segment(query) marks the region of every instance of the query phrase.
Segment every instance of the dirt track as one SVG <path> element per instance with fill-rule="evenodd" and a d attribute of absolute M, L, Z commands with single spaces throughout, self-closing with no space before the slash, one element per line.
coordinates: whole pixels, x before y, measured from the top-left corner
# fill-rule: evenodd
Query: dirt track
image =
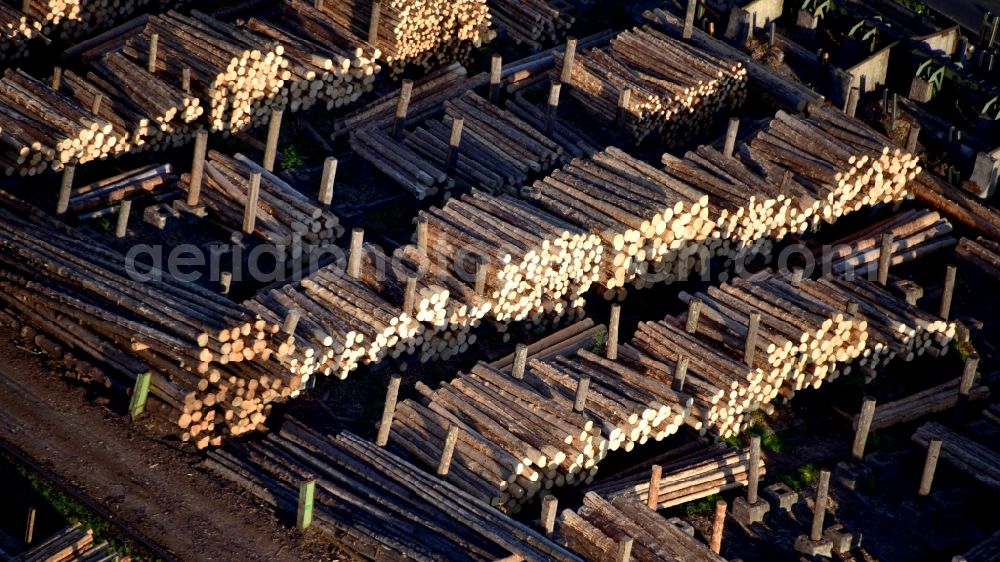
<path fill-rule="evenodd" d="M 199 457 L 177 450 L 142 433 L 142 422 L 136 425 L 87 399 L 84 389 L 74 387 L 49 371 L 41 360 L 13 344 L 8 330 L 0 330 L 0 439 L 7 442 L 128 523 L 146 539 L 160 546 L 169 556 L 182 561 L 233 560 L 287 561 L 336 559 L 336 555 L 323 545 L 325 541 L 301 537 L 295 530 L 279 524 L 271 512 L 257 507 L 235 489 L 222 487 L 217 480 L 198 469 Z"/>

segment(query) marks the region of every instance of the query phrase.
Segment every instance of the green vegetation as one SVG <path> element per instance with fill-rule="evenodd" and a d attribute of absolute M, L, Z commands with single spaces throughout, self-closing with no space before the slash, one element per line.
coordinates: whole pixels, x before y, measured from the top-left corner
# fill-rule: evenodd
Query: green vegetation
<path fill-rule="evenodd" d="M 925 3 L 921 0 L 897 0 L 898 3 L 904 7 L 912 11 L 916 14 L 926 16 L 930 15 L 929 9 Z"/>
<path fill-rule="evenodd" d="M 304 164 L 304 159 L 294 145 L 289 145 L 281 154 L 280 170 L 285 171 L 299 167 Z"/>
<path fill-rule="evenodd" d="M 820 469 L 813 463 L 809 463 L 797 469 L 794 473 L 784 476 L 779 480 L 794 490 L 799 491 L 818 482 Z"/>
<path fill-rule="evenodd" d="M 106 217 L 101 217 L 98 221 L 97 225 L 101 230 L 106 231 L 111 231 L 111 222 L 112 222 L 110 217 L 104 216 Z"/>
<path fill-rule="evenodd" d="M 683 505 L 685 515 L 689 517 L 699 515 L 706 515 L 714 512 L 716 503 L 722 497 L 714 494 L 701 499 L 689 502 Z"/>
<path fill-rule="evenodd" d="M 607 335 L 606 330 L 602 329 L 595 332 L 590 352 L 599 355 L 604 355 L 606 348 Z"/>
<path fill-rule="evenodd" d="M 747 430 L 740 434 L 723 440 L 731 446 L 738 447 L 745 447 L 749 445 L 750 441 L 750 436 L 755 435 L 760 436 L 761 440 L 761 450 L 769 452 L 782 452 L 787 449 L 787 445 L 781 435 L 772 430 L 766 423 L 766 414 L 759 410 L 751 413 L 752 424 Z"/>

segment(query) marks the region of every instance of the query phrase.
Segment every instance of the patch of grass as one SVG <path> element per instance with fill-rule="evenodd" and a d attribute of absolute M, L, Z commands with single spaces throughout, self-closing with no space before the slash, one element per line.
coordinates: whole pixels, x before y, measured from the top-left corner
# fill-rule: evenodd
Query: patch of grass
<path fill-rule="evenodd" d="M 596 332 L 593 337 L 590 352 L 598 355 L 602 355 L 606 352 L 607 336 L 606 330 L 601 329 Z"/>
<path fill-rule="evenodd" d="M 689 517 L 699 515 L 706 515 L 714 512 L 717 501 L 722 498 L 718 495 L 714 494 L 698 500 L 695 500 L 684 504 L 683 508 L 685 515 Z"/>
<path fill-rule="evenodd" d="M 820 470 L 814 463 L 809 463 L 800 467 L 794 473 L 780 477 L 780 481 L 784 483 L 794 490 L 799 491 L 818 482 Z"/>
<path fill-rule="evenodd" d="M 952 341 L 952 347 L 958 354 L 963 363 L 964 362 L 975 353 L 975 349 L 971 342 L 961 342 L 956 339 Z"/>
<path fill-rule="evenodd" d="M 888 435 L 882 434 L 870 433 L 867 439 L 865 449 L 866 454 L 878 451 L 891 452 L 903 450 L 909 447 L 909 442 Z"/>
<path fill-rule="evenodd" d="M 287 171 L 302 166 L 304 163 L 304 159 L 299 153 L 298 149 L 293 145 L 289 145 L 282 153 L 280 167 L 282 171 Z"/>
<path fill-rule="evenodd" d="M 105 216 L 100 218 L 97 223 L 97 225 L 101 230 L 106 231 L 110 231 L 112 222 L 110 217 Z"/>

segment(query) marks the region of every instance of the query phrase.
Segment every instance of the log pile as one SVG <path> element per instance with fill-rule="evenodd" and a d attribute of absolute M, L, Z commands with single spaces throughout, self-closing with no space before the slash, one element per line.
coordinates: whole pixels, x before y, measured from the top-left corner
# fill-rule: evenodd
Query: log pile
<path fill-rule="evenodd" d="M 494 33 L 490 28 L 490 16 L 484 0 L 437 0 L 425 2 L 415 2 L 411 0 L 393 0 L 379 3 L 379 15 L 372 48 L 377 50 L 377 56 L 395 74 L 401 72 L 409 63 L 427 70 L 452 61 L 467 58 L 473 50 L 492 40 Z M 294 14 L 303 25 L 324 30 L 329 39 L 338 42 L 348 41 L 357 44 L 358 37 L 370 41 L 373 6 L 373 0 L 350 0 L 343 2 L 324 2 L 318 5 L 302 0 L 283 0 L 283 11 L 287 14 Z"/>
<path fill-rule="evenodd" d="M 892 236 L 890 265 L 895 266 L 915 260 L 942 249 L 956 245 L 956 239 L 950 235 L 953 226 L 936 212 L 924 210 L 911 210 L 885 219 L 835 242 L 829 246 L 817 251 L 817 258 L 829 260 L 831 270 L 834 274 L 842 276 L 850 275 L 867 276 L 877 269 L 877 265 L 881 255 L 881 239 L 887 234 Z"/>
<path fill-rule="evenodd" d="M 624 127 L 638 143 L 651 134 L 661 135 L 668 144 L 681 144 L 719 112 L 737 107 L 745 97 L 746 71 L 740 63 L 726 60 L 673 39 L 647 26 L 620 33 L 606 49 L 594 48 L 577 53 L 572 67 L 569 93 L 590 112 L 606 124 L 618 121 L 620 100 L 624 91 L 630 91 L 624 111 Z M 561 76 L 564 56 L 556 53 L 557 62 L 554 76 Z"/>
<path fill-rule="evenodd" d="M 928 422 L 917 429 L 912 438 L 914 442 L 926 449 L 930 440 L 935 439 L 942 441 L 941 458 L 970 477 L 995 490 L 1000 489 L 1000 454 L 993 450 L 965 436 L 934 422 Z"/>
<path fill-rule="evenodd" d="M 547 136 L 561 147 L 565 155 L 563 159 L 572 158 L 579 158 L 596 154 L 607 144 L 603 135 L 607 134 L 606 130 L 593 126 L 593 122 L 572 122 L 566 119 L 556 119 L 554 123 L 550 123 L 551 131 Z M 524 97 L 523 92 L 519 92 L 506 102 L 505 109 L 539 131 L 545 131 L 547 107 L 543 99 L 538 103 L 533 103 Z"/>
<path fill-rule="evenodd" d="M 971 265 L 993 279 L 1000 280 L 1000 243 L 980 236 L 976 241 L 965 237 L 961 239 L 956 249 L 956 255 L 963 261 Z"/>
<path fill-rule="evenodd" d="M 618 498 L 610 501 L 590 491 L 584 497 L 583 506 L 576 511 L 564 510 L 558 518 L 556 527 L 560 541 L 587 560 L 595 562 L 609 559 L 609 553 L 620 552 L 620 544 L 631 538 L 630 558 L 642 562 L 656 562 L 678 560 L 697 562 L 724 562 L 723 558 L 711 551 L 708 546 L 682 531 L 667 519 L 639 502 L 625 498 Z"/>
<path fill-rule="evenodd" d="M 179 195 L 177 184 L 178 178 L 174 173 L 171 164 L 159 165 L 154 164 L 131 170 L 93 183 L 72 187 L 68 210 L 81 220 L 89 220 L 110 215 L 116 212 L 122 202 L 152 198 L 158 200 Z"/>
<path fill-rule="evenodd" d="M 347 432 L 331 437 L 325 437 L 292 421 L 286 422 L 279 434 L 249 445 L 241 452 L 213 451 L 205 463 L 208 468 L 222 477 L 240 485 L 260 500 L 287 514 L 296 513 L 300 486 L 303 482 L 315 481 L 315 491 L 311 526 L 353 552 L 372 560 L 432 560 L 455 559 L 491 561 L 511 556 L 524 560 L 551 560 L 565 562 L 579 562 L 580 558 L 526 526 L 509 518 L 453 484 L 451 471 L 443 478 L 430 475 L 391 453 Z"/>
<path fill-rule="evenodd" d="M 118 21 L 148 7 L 151 3 L 157 8 L 169 6 L 177 7 L 187 2 L 183 0 L 109 0 L 103 1 L 81 0 L 27 0 L 21 4 L 24 14 L 43 35 L 68 40 L 89 36 L 98 31 L 109 27 Z"/>
<path fill-rule="evenodd" d="M 924 416 L 950 409 L 956 406 L 959 401 L 959 392 L 961 377 L 891 402 L 880 403 L 876 406 L 870 427 L 870 431 L 876 431 L 918 419 Z M 990 393 L 988 387 L 977 383 L 969 392 L 969 400 L 985 399 Z M 855 416 L 854 424 L 856 428 L 858 421 L 858 416 Z"/>
<path fill-rule="evenodd" d="M 593 320 L 586 318 L 528 345 L 526 353 L 526 359 L 548 360 L 558 356 L 571 356 L 579 350 L 592 347 L 596 339 L 606 336 L 606 328 L 601 325 L 594 325 Z M 503 371 L 511 371 L 515 360 L 515 352 L 490 363 L 490 367 Z"/>
<path fill-rule="evenodd" d="M 29 41 L 41 35 L 42 24 L 18 9 L 4 4 L 0 4 L 0 60 L 10 60 L 25 57 L 28 52 Z"/>
<path fill-rule="evenodd" d="M 131 558 L 127 556 L 123 557 L 114 552 L 107 542 L 97 543 L 94 539 L 93 530 L 76 523 L 57 532 L 50 538 L 16 557 L 12 558 L 10 562 L 76 562 L 114 560 L 121 562 L 130 562 Z"/>
<path fill-rule="evenodd" d="M 270 245 L 279 261 L 298 261 L 329 249 L 344 232 L 337 216 L 316 204 L 286 182 L 243 155 L 237 154 L 232 157 L 210 150 L 205 166 L 201 190 L 201 201 L 215 216 L 216 221 L 235 232 L 253 234 Z M 256 199 L 256 210 L 251 232 L 247 232 L 246 209 L 249 200 L 255 198 L 250 192 L 254 173 L 261 176 Z M 186 192 L 190 189 L 190 174 L 183 174 L 180 187 Z"/>
<path fill-rule="evenodd" d="M 961 556 L 967 562 L 988 562 L 1000 558 L 1000 530 L 998 530 L 964 552 Z"/>
<path fill-rule="evenodd" d="M 489 10 L 493 22 L 517 44 L 524 44 L 536 49 L 540 49 L 545 45 L 562 38 L 574 23 L 573 6 L 562 0 L 488 0 Z"/>
<path fill-rule="evenodd" d="M 917 174 L 916 179 L 911 183 L 910 188 L 916 199 L 934 208 L 954 222 L 975 230 L 980 235 L 993 240 L 1000 240 L 1000 211 L 979 201 L 962 190 L 954 187 L 927 171 Z"/>

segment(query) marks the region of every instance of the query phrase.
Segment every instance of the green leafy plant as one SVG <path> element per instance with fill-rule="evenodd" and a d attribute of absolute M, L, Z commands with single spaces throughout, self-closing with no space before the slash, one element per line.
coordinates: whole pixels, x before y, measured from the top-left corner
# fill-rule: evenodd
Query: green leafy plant
<path fill-rule="evenodd" d="M 684 504 L 683 508 L 685 515 L 689 517 L 699 515 L 705 515 L 714 512 L 717 501 L 722 498 L 718 495 L 711 495 L 698 500 L 695 500 Z"/>
<path fill-rule="evenodd" d="M 288 146 L 282 153 L 280 165 L 281 170 L 285 171 L 296 168 L 304 164 L 304 159 L 295 146 Z"/>
<path fill-rule="evenodd" d="M 794 472 L 780 478 L 780 481 L 784 483 L 794 490 L 798 491 L 815 484 L 819 479 L 819 468 L 813 463 L 809 463 L 800 467 Z"/>
<path fill-rule="evenodd" d="M 97 224 L 99 228 L 105 231 L 111 231 L 111 219 L 108 217 L 103 217 L 99 219 Z"/>
<path fill-rule="evenodd" d="M 607 336 L 606 331 L 602 329 L 597 331 L 594 335 L 590 351 L 595 354 L 602 355 L 606 352 Z"/>

